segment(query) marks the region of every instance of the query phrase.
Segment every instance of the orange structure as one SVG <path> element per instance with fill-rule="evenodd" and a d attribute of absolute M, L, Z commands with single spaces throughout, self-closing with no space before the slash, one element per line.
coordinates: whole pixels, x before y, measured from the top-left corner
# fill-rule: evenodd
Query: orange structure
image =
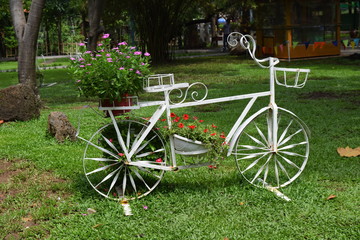
<path fill-rule="evenodd" d="M 279 58 L 301 58 L 332 55 L 339 55 L 341 46 L 340 35 L 340 0 L 259 0 L 256 15 L 257 22 L 256 39 L 258 46 L 258 54 L 261 56 L 273 56 Z"/>

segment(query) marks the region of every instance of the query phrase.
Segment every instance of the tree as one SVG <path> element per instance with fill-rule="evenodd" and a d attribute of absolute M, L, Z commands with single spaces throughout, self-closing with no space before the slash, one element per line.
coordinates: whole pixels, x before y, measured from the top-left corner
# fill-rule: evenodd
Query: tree
<path fill-rule="evenodd" d="M 90 27 L 88 35 L 88 44 L 87 46 L 88 50 L 94 52 L 96 49 L 97 40 L 100 34 L 104 32 L 104 27 L 100 24 L 101 20 L 101 19 L 105 5 L 105 0 L 88 0 L 88 11 L 89 25 Z"/>
<path fill-rule="evenodd" d="M 36 92 L 36 67 L 35 63 L 36 59 L 36 50 L 40 24 L 41 20 L 42 11 L 46 0 L 32 0 L 30 10 L 27 14 L 24 8 L 22 0 L 10 0 L 10 10 L 15 31 L 18 43 L 18 76 L 19 82 L 25 84 L 29 86 Z"/>
<path fill-rule="evenodd" d="M 169 43 L 174 37 L 178 35 L 178 31 L 189 16 L 185 13 L 190 9 L 192 9 L 197 1 L 191 0 L 129 0 L 129 12 L 134 17 L 138 31 L 140 35 L 142 48 L 146 48 L 147 51 L 151 53 L 153 63 L 157 63 L 166 62 L 169 58 Z"/>

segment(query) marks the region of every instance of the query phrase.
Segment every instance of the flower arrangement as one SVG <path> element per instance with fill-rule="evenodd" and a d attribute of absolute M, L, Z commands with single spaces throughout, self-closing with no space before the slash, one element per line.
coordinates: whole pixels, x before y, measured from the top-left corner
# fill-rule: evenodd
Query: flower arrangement
<path fill-rule="evenodd" d="M 124 94 L 135 95 L 143 90 L 143 81 L 150 73 L 149 65 L 150 55 L 148 52 L 143 53 L 135 48 L 130 46 L 125 42 L 118 43 L 116 47 L 111 48 L 109 34 L 104 34 L 102 37 L 102 42 L 98 44 L 98 48 L 97 52 L 86 51 L 85 43 L 79 43 L 82 53 L 79 58 L 71 58 L 70 68 L 76 83 L 80 90 L 80 94 L 90 98 L 96 96 L 101 99 L 120 100 Z"/>
<path fill-rule="evenodd" d="M 217 126 L 213 124 L 205 124 L 203 120 L 191 116 L 187 114 L 183 114 L 182 116 L 178 116 L 174 113 L 171 113 L 170 116 L 172 125 L 170 126 L 172 127 L 164 126 L 161 128 L 162 133 L 167 136 L 176 134 L 189 139 L 198 141 L 204 144 L 207 149 L 209 149 L 208 155 L 216 161 L 221 155 L 227 147 L 225 140 L 226 136 L 222 131 L 221 133 L 217 131 Z M 159 119 L 163 122 L 166 122 L 166 119 Z"/>

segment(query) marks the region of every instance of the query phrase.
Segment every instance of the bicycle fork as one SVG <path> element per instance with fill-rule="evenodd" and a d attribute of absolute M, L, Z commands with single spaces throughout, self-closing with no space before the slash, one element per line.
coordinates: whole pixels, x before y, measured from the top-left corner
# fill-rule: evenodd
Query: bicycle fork
<path fill-rule="evenodd" d="M 269 70 L 270 74 L 270 108 L 269 115 L 267 119 L 268 123 L 268 146 L 270 150 L 274 153 L 276 153 L 278 149 L 278 107 L 275 101 L 275 89 L 274 68 L 276 60 L 275 59 L 270 57 L 269 62 L 270 66 Z"/>

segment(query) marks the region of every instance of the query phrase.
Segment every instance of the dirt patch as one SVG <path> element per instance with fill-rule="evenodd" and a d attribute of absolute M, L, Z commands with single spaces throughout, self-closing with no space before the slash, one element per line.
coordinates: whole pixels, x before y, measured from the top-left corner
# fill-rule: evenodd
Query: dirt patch
<path fill-rule="evenodd" d="M 60 215 L 63 214 L 61 210 L 57 210 L 60 204 L 66 204 L 66 200 L 71 195 L 66 190 L 67 180 L 54 176 L 54 173 L 49 171 L 42 171 L 36 168 L 34 164 L 26 160 L 14 160 L 0 159 L 0 210 L 3 220 L 0 220 L 0 225 L 5 224 L 3 229 L 0 233 L 0 239 L 23 239 L 23 233 L 29 229 L 33 231 L 41 231 L 46 233 L 46 231 L 41 230 L 44 222 L 52 218 L 52 212 L 47 213 L 47 209 L 51 209 Z"/>

